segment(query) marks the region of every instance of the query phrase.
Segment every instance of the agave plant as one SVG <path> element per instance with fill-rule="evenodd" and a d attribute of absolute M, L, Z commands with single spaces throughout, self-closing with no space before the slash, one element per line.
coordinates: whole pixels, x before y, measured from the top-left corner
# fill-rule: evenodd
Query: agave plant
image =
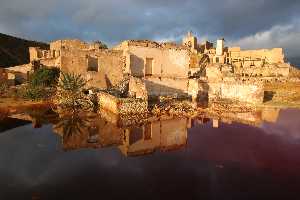
<path fill-rule="evenodd" d="M 86 96 L 83 92 L 87 82 L 80 74 L 68 73 L 62 73 L 58 84 L 57 92 L 57 96 L 58 104 L 63 107 L 70 108 L 85 108 L 90 106 L 90 102 Z"/>

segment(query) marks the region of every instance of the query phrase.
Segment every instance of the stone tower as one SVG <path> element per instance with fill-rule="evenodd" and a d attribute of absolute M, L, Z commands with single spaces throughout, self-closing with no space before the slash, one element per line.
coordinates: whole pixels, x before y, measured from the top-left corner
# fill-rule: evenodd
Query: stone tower
<path fill-rule="evenodd" d="M 197 44 L 197 36 L 196 38 L 190 30 L 185 37 L 183 39 L 182 43 L 185 47 L 186 46 L 190 47 L 192 51 L 198 50 L 197 49 L 198 45 Z"/>
<path fill-rule="evenodd" d="M 220 39 L 218 39 L 217 42 L 216 52 L 216 56 L 222 56 L 223 55 L 224 47 L 224 38 Z"/>

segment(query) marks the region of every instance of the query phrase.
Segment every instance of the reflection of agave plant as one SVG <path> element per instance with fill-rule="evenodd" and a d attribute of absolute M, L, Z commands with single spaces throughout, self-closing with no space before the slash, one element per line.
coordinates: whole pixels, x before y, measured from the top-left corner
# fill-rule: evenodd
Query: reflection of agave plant
<path fill-rule="evenodd" d="M 62 135 L 64 140 L 68 140 L 70 138 L 75 135 L 78 135 L 85 134 L 85 133 L 91 125 L 92 119 L 92 117 L 88 116 L 82 116 L 76 112 L 72 112 L 72 113 L 64 115 L 60 118 L 60 120 L 55 126 L 56 129 L 58 129 L 62 130 Z"/>
<path fill-rule="evenodd" d="M 66 73 L 62 73 L 58 86 L 57 95 L 58 100 L 58 104 L 64 107 L 71 108 L 86 108 L 90 106 L 90 103 L 88 99 L 83 92 L 84 88 L 85 87 L 87 82 L 81 77 L 83 76 L 79 75 L 72 73 L 73 74 Z"/>

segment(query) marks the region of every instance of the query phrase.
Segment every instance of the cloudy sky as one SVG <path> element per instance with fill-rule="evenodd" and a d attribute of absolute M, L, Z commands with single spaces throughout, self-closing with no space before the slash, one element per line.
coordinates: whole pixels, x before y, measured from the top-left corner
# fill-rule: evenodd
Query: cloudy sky
<path fill-rule="evenodd" d="M 208 39 L 213 41 L 220 37 L 225 37 L 228 44 L 239 45 L 244 48 L 279 47 L 284 47 L 289 57 L 300 56 L 300 0 L 294 0 L 173 0 L 0 0 L 0 32 L 30 39 L 45 41 L 49 41 L 61 38 L 78 38 L 88 41 L 101 40 L 110 45 L 116 44 L 121 40 L 134 38 L 159 40 L 172 40 L 179 41 L 188 30 L 192 30 L 201 40 Z"/>

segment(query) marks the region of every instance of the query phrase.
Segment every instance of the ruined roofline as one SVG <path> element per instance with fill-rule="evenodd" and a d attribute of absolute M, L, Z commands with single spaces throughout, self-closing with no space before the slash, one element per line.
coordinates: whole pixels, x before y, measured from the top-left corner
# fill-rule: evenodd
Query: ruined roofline
<path fill-rule="evenodd" d="M 228 52 L 230 49 L 238 49 L 238 51 L 267 51 L 278 50 L 282 50 L 283 53 L 284 51 L 285 50 L 281 47 L 267 48 L 251 49 L 244 49 L 238 46 L 233 46 L 231 47 L 229 46 L 224 48 L 228 48 Z"/>
<path fill-rule="evenodd" d="M 49 44 L 61 41 L 61 42 L 68 41 L 76 41 L 88 44 L 88 43 L 80 39 L 76 38 L 60 38 L 62 39 L 58 39 L 50 41 L 50 43 Z"/>
<path fill-rule="evenodd" d="M 64 47 L 68 48 L 85 49 L 108 49 L 106 44 L 104 42 L 100 41 L 86 42 L 86 41 L 75 38 L 67 38 L 65 39 L 61 39 L 53 41 L 50 44 L 50 49 L 52 48 L 56 49 L 54 48 L 60 47 L 58 48 Z"/>
<path fill-rule="evenodd" d="M 114 49 L 87 49 L 89 48 L 81 49 L 74 49 L 70 48 L 72 49 L 66 48 L 68 49 L 63 49 L 60 51 L 65 52 L 80 52 L 93 53 L 97 54 L 98 53 L 116 54 L 122 54 L 123 52 L 122 50 Z"/>
<path fill-rule="evenodd" d="M 155 48 L 168 49 L 185 50 L 189 50 L 189 48 L 183 45 L 180 45 L 176 43 L 172 42 L 162 42 L 160 43 L 155 41 L 149 40 L 126 40 L 120 43 L 120 44 L 115 46 L 114 48 L 118 48 L 119 47 L 124 46 L 124 45 L 129 47 L 130 46 L 144 47 Z"/>

